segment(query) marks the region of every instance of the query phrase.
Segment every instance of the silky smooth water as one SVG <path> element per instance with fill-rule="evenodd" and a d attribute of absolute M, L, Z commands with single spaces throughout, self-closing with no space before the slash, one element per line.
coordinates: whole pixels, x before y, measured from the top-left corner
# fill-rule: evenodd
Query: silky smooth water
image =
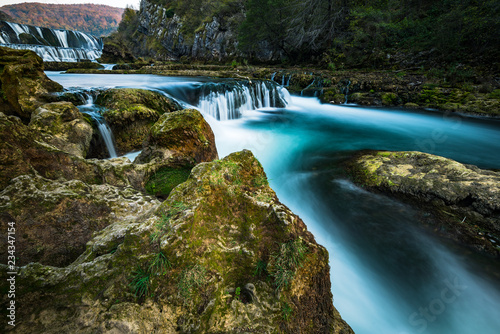
<path fill-rule="evenodd" d="M 485 168 L 500 168 L 500 125 L 499 121 L 467 118 L 435 112 L 323 105 L 316 99 L 293 96 L 288 106 L 282 109 L 268 108 L 243 112 L 241 119 L 220 121 L 205 115 L 215 134 L 219 157 L 244 148 L 252 150 L 262 164 L 279 199 L 301 217 L 319 242 L 330 251 L 332 288 L 334 303 L 343 317 L 357 333 L 407 333 L 458 334 L 479 333 L 496 334 L 500 332 L 500 270 L 498 262 L 473 253 L 454 244 L 428 234 L 417 225 L 418 213 L 408 206 L 381 195 L 370 193 L 355 185 L 346 178 L 339 164 L 359 149 L 415 150 L 428 152 Z M 148 75 L 89 75 L 61 74 L 50 72 L 49 77 L 67 87 L 140 87 L 164 91 L 190 105 L 190 89 L 204 83 L 208 79 L 186 78 L 171 78 Z"/>

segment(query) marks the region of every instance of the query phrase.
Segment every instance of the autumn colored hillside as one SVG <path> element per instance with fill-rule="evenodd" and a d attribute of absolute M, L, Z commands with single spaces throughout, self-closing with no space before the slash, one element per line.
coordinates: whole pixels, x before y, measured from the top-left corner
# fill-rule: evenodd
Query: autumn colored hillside
<path fill-rule="evenodd" d="M 19 23 L 58 29 L 76 30 L 92 34 L 98 36 L 104 36 L 109 34 L 116 29 L 121 19 L 124 9 L 104 5 L 84 4 L 65 5 L 34 3 L 21 3 L 23 4 L 7 5 L 0 7 L 0 10 L 12 17 L 14 22 Z"/>

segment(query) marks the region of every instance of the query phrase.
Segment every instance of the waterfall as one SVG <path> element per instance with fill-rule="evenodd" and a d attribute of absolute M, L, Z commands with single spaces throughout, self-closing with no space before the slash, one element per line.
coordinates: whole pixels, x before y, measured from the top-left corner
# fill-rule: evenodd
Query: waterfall
<path fill-rule="evenodd" d="M 103 70 L 113 70 L 113 69 L 116 64 L 100 64 L 104 66 Z"/>
<path fill-rule="evenodd" d="M 110 158 L 116 158 L 117 156 L 116 150 L 114 144 L 114 140 L 111 129 L 104 118 L 99 111 L 99 109 L 95 106 L 94 101 L 92 94 L 83 93 L 85 96 L 87 103 L 78 107 L 81 112 L 86 114 L 90 116 L 95 122 L 108 151 Z"/>
<path fill-rule="evenodd" d="M 348 102 L 349 87 L 351 83 L 351 81 L 349 81 L 346 87 L 345 98 L 345 103 L 343 104 L 347 104 Z"/>
<path fill-rule="evenodd" d="M 33 51 L 39 55 L 44 61 L 73 62 L 84 60 L 93 60 L 101 57 L 103 44 L 102 40 L 91 35 L 77 31 L 54 29 L 20 24 L 4 21 L 0 21 L 0 45 L 16 49 L 25 49 Z"/>
<path fill-rule="evenodd" d="M 239 118 L 242 112 L 259 109 L 259 108 L 284 107 L 288 104 L 289 98 L 288 91 L 275 83 L 270 81 L 264 81 L 248 82 L 237 81 L 233 82 L 211 83 L 202 86 L 198 106 L 202 111 L 210 115 L 218 120 L 227 120 Z"/>

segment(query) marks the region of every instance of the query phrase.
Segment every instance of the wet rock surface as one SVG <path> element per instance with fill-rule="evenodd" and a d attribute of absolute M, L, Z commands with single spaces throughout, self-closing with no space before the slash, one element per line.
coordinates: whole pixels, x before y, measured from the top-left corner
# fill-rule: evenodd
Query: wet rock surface
<path fill-rule="evenodd" d="M 347 163 L 347 168 L 355 181 L 366 188 L 386 193 L 417 205 L 432 214 L 433 218 L 430 223 L 438 233 L 445 235 L 461 242 L 475 249 L 499 257 L 500 250 L 500 173 L 495 171 L 483 170 L 471 165 L 465 165 L 449 159 L 421 152 L 366 152 L 356 156 L 353 160 Z"/>

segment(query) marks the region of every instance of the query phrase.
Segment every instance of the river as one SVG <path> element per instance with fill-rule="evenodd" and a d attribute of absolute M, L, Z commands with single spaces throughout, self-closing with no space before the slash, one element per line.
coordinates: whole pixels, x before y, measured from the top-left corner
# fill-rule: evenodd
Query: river
<path fill-rule="evenodd" d="M 441 334 L 498 334 L 500 330 L 500 266 L 498 262 L 476 254 L 425 232 L 417 223 L 417 212 L 406 205 L 381 195 L 370 193 L 350 182 L 338 165 L 359 149 L 400 150 L 418 150 L 447 157 L 483 168 L 500 168 L 500 121 L 461 117 L 433 111 L 413 111 L 382 108 L 364 108 L 356 106 L 338 106 L 322 104 L 315 98 L 291 96 L 285 108 L 265 108 L 244 111 L 239 119 L 219 121 L 205 113 L 205 117 L 213 129 L 220 158 L 240 149 L 250 149 L 262 163 L 272 186 L 281 200 L 303 219 L 318 242 L 326 247 L 330 254 L 333 303 L 357 334 L 408 334 L 418 333 Z M 61 74 L 47 71 L 48 76 L 66 88 L 133 87 L 165 91 L 187 105 L 193 104 L 191 91 L 210 81 L 205 78 L 176 78 L 148 75 Z"/>

